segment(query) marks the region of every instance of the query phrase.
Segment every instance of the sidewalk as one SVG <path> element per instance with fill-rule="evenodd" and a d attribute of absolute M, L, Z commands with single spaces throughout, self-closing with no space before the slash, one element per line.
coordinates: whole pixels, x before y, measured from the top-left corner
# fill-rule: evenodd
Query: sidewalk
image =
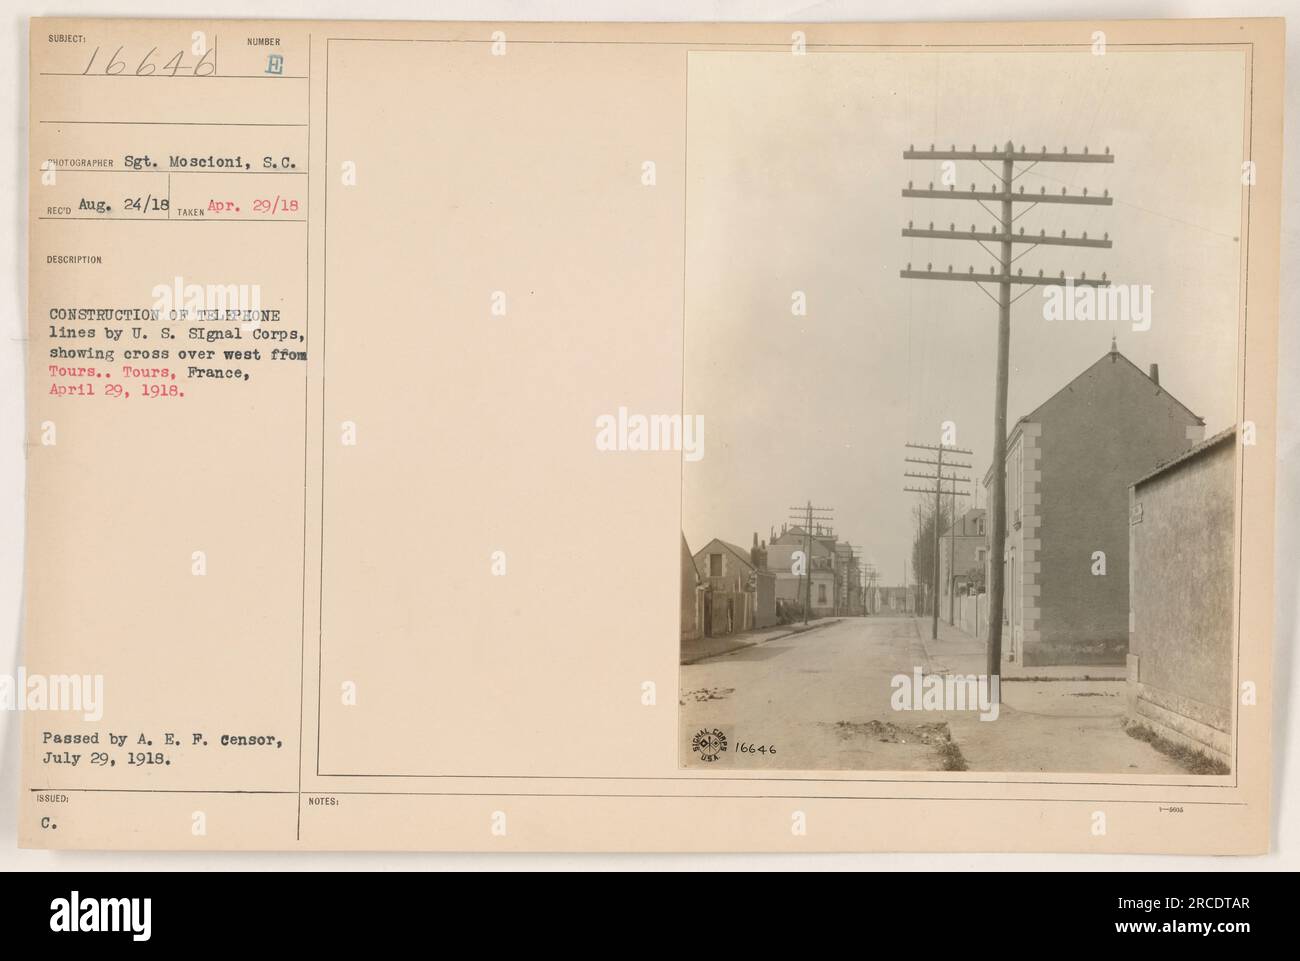
<path fill-rule="evenodd" d="M 1027 667 L 1002 661 L 1001 707 L 996 722 L 981 721 L 974 711 L 946 713 L 953 740 L 958 744 L 971 771 L 1180 774 L 1186 772 L 1178 763 L 1126 734 L 1122 723 L 1126 710 L 1124 669 L 1102 665 Z M 919 618 L 913 620 L 926 658 L 926 673 L 981 674 L 986 672 L 985 643 L 940 620 L 938 641 L 930 638 L 931 620 Z"/>
<path fill-rule="evenodd" d="M 938 624 L 939 640 L 931 640 L 931 622 L 929 618 L 916 617 L 914 621 L 928 660 L 927 670 L 939 673 L 983 674 L 987 671 L 986 654 L 986 643 L 945 622 L 941 617 Z M 1004 656 L 1001 667 L 1001 676 L 1004 681 L 1050 680 L 1061 681 L 1073 680 L 1080 681 L 1102 680 L 1125 681 L 1128 675 L 1124 665 L 1074 665 L 1026 666 L 1007 660 Z"/>
<path fill-rule="evenodd" d="M 809 631 L 838 622 L 839 618 L 831 617 L 817 619 L 806 625 L 799 623 L 788 625 L 778 625 L 754 631 L 714 637 L 701 637 L 696 640 L 682 640 L 680 664 L 687 665 L 774 640 Z"/>

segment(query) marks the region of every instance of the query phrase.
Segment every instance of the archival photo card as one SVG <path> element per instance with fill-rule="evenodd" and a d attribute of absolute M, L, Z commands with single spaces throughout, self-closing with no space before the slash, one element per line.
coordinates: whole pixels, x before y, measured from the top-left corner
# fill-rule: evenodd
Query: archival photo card
<path fill-rule="evenodd" d="M 22 716 L 19 842 L 29 848 L 186 850 L 1258 852 L 1269 848 L 1283 23 L 1269 20 L 935 24 L 549 23 L 39 19 L 31 21 L 25 586 L 20 671 L 0 678 L 0 693 Z"/>

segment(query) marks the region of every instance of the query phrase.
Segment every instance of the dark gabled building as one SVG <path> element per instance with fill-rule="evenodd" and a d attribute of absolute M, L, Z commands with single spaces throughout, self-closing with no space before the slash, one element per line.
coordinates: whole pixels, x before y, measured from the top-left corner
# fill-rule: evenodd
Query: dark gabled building
<path fill-rule="evenodd" d="M 1112 349 L 1013 426 L 1006 441 L 1006 548 L 1000 560 L 1005 570 L 1004 656 L 1026 665 L 1105 663 L 1125 664 L 1129 632 L 1128 515 L 1130 485 L 1163 462 L 1180 454 L 1204 438 L 1204 421 L 1161 386 L 1156 365 L 1146 374 L 1117 350 L 1113 340 Z M 987 489 L 992 481 L 991 470 L 983 480 Z"/>

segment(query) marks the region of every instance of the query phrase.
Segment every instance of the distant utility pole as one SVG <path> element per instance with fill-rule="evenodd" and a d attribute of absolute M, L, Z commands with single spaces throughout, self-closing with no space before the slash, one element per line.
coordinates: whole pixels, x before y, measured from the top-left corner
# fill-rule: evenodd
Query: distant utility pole
<path fill-rule="evenodd" d="M 1046 147 L 1034 155 L 1008 141 L 1003 148 L 961 150 L 907 149 L 903 159 L 947 162 L 960 160 L 977 161 L 999 179 L 989 191 L 978 191 L 972 182 L 970 191 L 935 190 L 932 182 L 927 189 L 914 189 L 911 181 L 901 195 L 914 198 L 974 200 L 996 220 L 988 232 L 979 232 L 973 223 L 969 232 L 958 232 L 953 223 L 945 230 L 915 228 L 911 221 L 901 234 L 906 237 L 967 240 L 977 241 L 996 262 L 986 275 L 976 274 L 973 265 L 966 274 L 931 270 L 913 270 L 910 263 L 899 273 L 902 278 L 973 282 L 999 306 L 992 474 L 993 489 L 989 506 L 992 527 L 988 665 L 989 675 L 1000 675 L 1004 584 L 1003 558 L 1006 532 L 1005 461 L 1008 368 L 1011 304 L 1037 286 L 1110 286 L 1104 272 L 1100 280 L 1088 280 L 1085 274 L 1067 279 L 1063 270 L 1058 278 L 1023 276 L 1023 270 L 1011 273 L 1013 262 L 1039 245 L 1111 248 L 1108 233 L 1100 240 L 1065 235 L 1049 237 L 1044 229 L 1037 236 L 1026 235 L 1023 227 L 1013 235 L 1014 221 L 1038 204 L 1112 205 L 1108 192 L 1099 197 L 1087 193 L 1047 195 L 1045 186 L 1038 195 L 1026 194 L 1023 185 L 1013 194 L 1013 182 L 1038 164 L 1107 164 L 1115 162 L 1107 147 L 1103 154 L 1069 152 L 1049 153 Z M 1012 299 L 1012 285 L 1026 285 L 1026 290 Z M 1013 257 L 1013 244 L 1032 245 Z M 996 297 L 981 285 L 986 283 L 998 289 Z M 997 215 L 984 202 L 1001 204 Z M 1019 214 L 1013 214 L 1013 205 L 1028 204 Z M 985 242 L 1000 244 L 997 254 Z M 987 163 L 1000 163 L 1000 174 Z M 1018 173 L 1014 170 L 1017 163 L 1024 165 Z"/>
<path fill-rule="evenodd" d="M 846 613 L 852 610 L 853 593 L 855 589 L 860 596 L 864 596 L 862 573 L 862 558 L 860 549 L 850 547 L 849 564 L 846 576 L 851 571 L 854 575 L 851 586 L 846 587 L 845 597 L 846 607 Z"/>
<path fill-rule="evenodd" d="M 947 584 L 949 588 L 949 624 L 955 624 L 955 548 L 957 515 L 956 508 L 956 494 L 955 489 L 951 493 L 949 539 L 949 559 Z"/>
<path fill-rule="evenodd" d="M 852 601 L 853 591 L 855 587 L 865 602 L 865 589 L 862 576 L 862 557 L 860 549 L 850 547 L 848 565 L 845 572 L 845 586 L 844 599 L 845 613 L 850 614 L 852 610 Z M 852 584 L 850 584 L 848 575 L 852 570 L 857 572 Z"/>
<path fill-rule="evenodd" d="M 929 583 L 923 579 L 923 574 L 920 568 L 914 564 L 914 575 L 916 579 L 918 601 L 917 614 L 929 615 Z M 926 507 L 924 500 L 915 507 L 917 521 L 916 552 L 919 558 L 921 546 L 924 542 L 924 526 Z"/>
<path fill-rule="evenodd" d="M 872 606 L 874 596 L 875 582 L 877 573 L 874 564 L 868 564 L 862 567 L 863 585 L 863 589 L 864 613 L 868 615 L 873 613 Z"/>
<path fill-rule="evenodd" d="M 790 519 L 804 525 L 806 550 L 805 554 L 804 624 L 808 623 L 811 604 L 811 587 L 813 523 L 832 520 L 834 508 L 814 507 L 809 500 L 805 507 L 790 507 L 791 512 Z"/>
<path fill-rule="evenodd" d="M 941 498 L 947 483 L 955 505 L 955 496 L 970 496 L 965 492 L 956 491 L 957 483 L 970 483 L 970 476 L 944 475 L 944 467 L 970 469 L 970 464 L 944 460 L 945 453 L 968 456 L 973 456 L 973 451 L 948 445 L 935 445 L 907 443 L 906 448 L 931 452 L 936 459 L 903 458 L 908 463 L 930 465 L 935 469 L 927 473 L 904 472 L 904 476 L 933 482 L 933 487 L 904 487 L 906 491 L 934 496 L 934 546 L 931 613 L 932 617 L 932 639 L 937 639 L 938 629 L 938 588 L 940 568 L 940 540 L 942 503 Z"/>

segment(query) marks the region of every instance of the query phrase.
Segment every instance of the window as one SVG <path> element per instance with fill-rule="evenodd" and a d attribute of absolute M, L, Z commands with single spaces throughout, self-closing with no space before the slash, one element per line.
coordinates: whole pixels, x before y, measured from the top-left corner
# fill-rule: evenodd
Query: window
<path fill-rule="evenodd" d="M 827 602 L 827 593 L 825 584 L 818 584 L 818 604 L 824 604 Z"/>
<path fill-rule="evenodd" d="M 710 555 L 710 576 L 715 577 L 721 577 L 723 573 L 722 564 L 722 557 L 721 553 L 715 553 Z"/>

